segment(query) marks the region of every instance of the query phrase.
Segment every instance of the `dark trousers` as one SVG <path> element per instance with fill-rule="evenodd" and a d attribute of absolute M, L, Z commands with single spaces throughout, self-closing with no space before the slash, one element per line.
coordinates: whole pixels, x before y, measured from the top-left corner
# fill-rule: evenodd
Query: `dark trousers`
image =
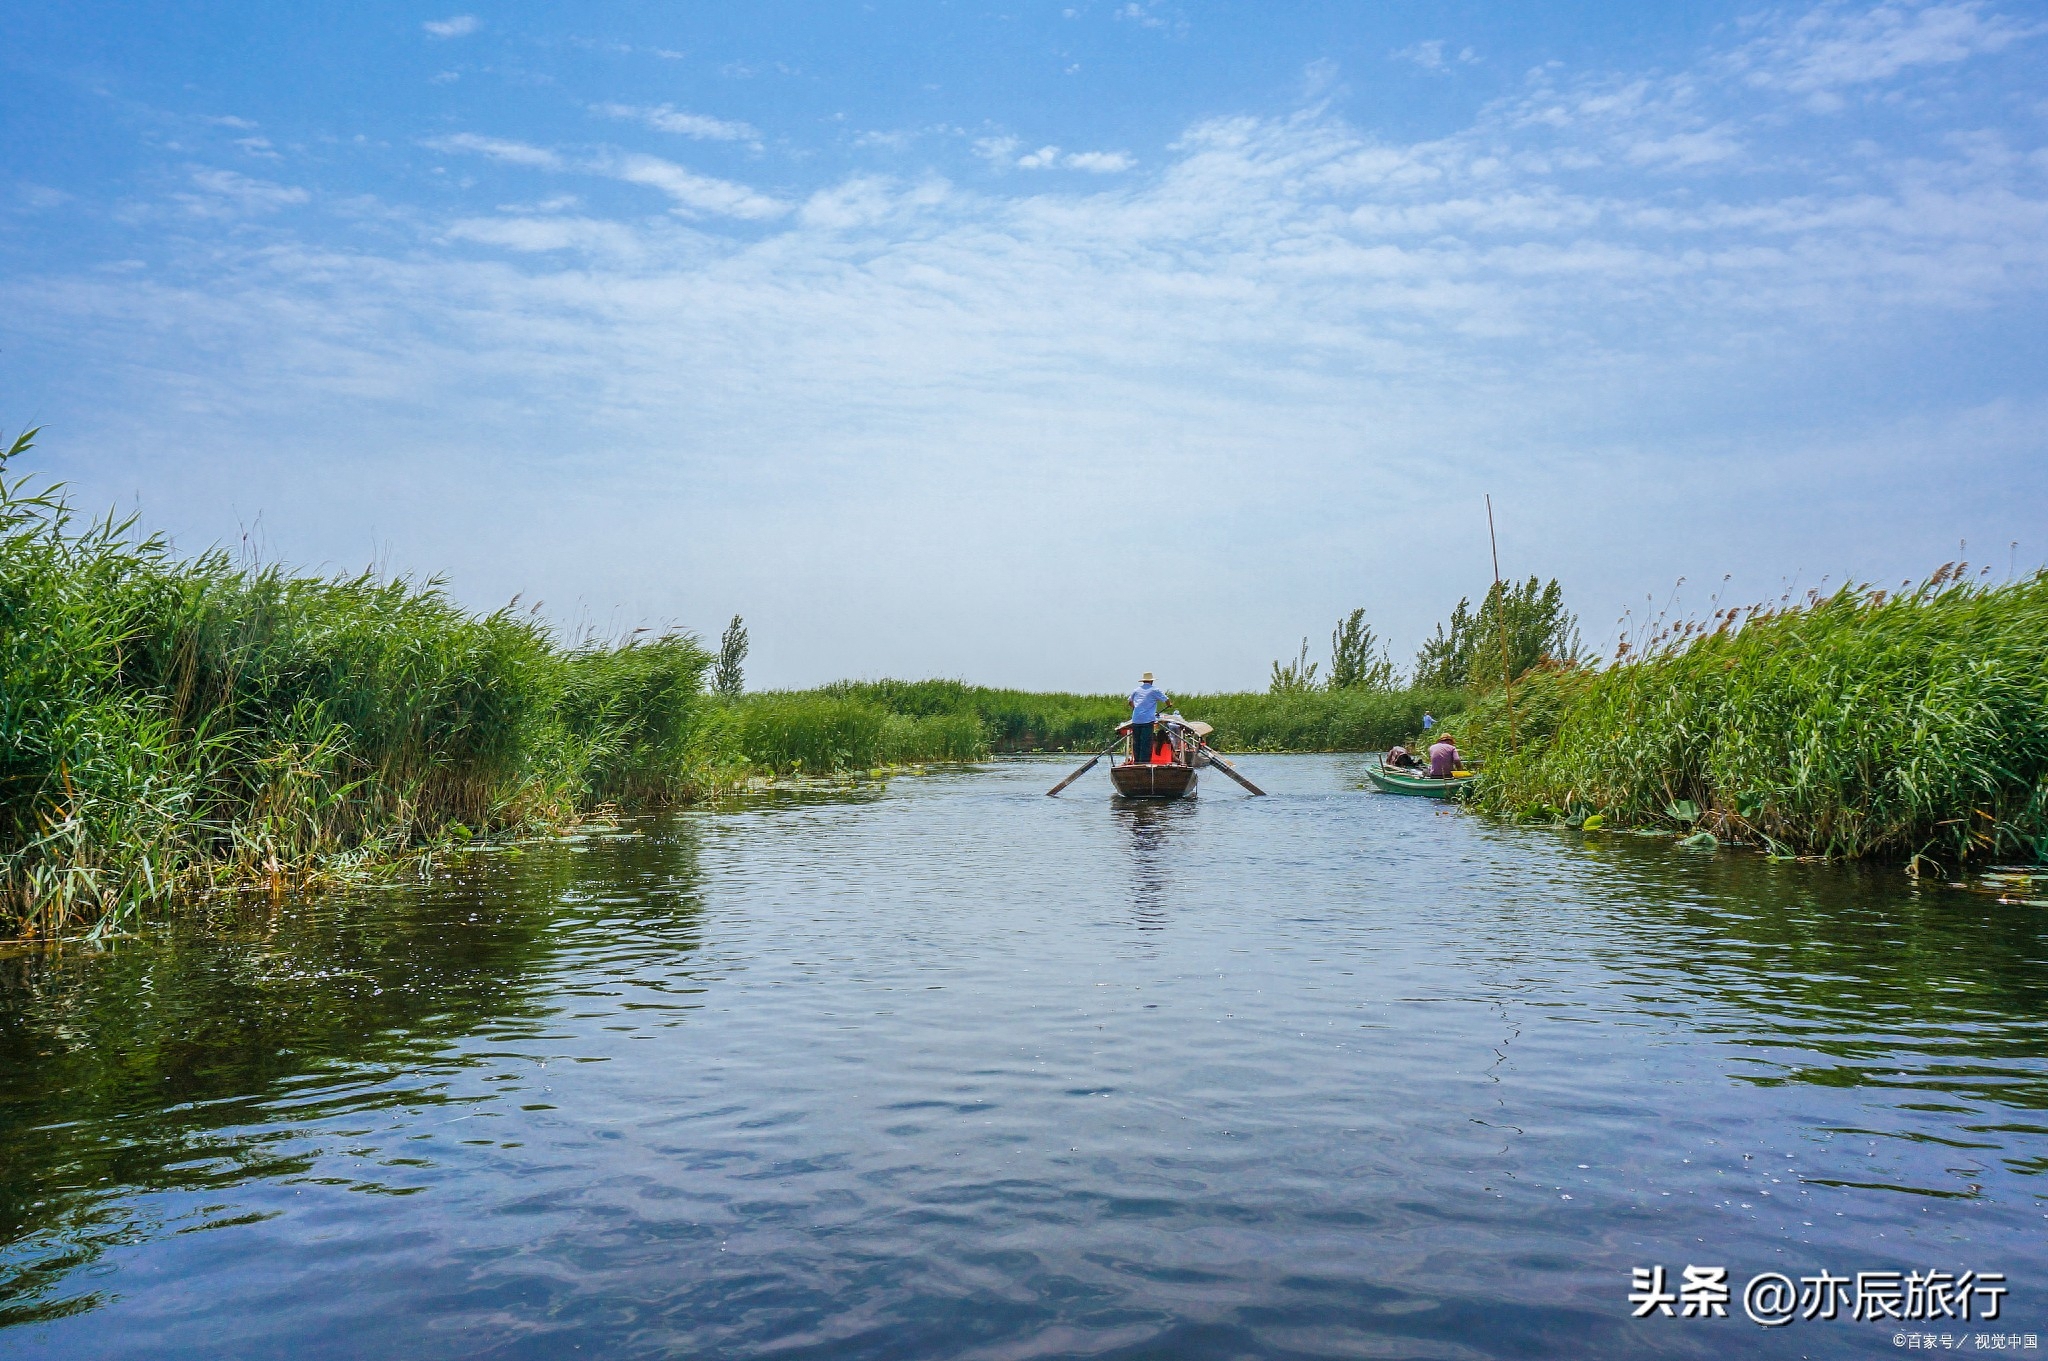
<path fill-rule="evenodd" d="M 1149 723 L 1133 723 L 1132 730 L 1133 760 L 1138 763 L 1149 763 L 1153 756 L 1155 724 Z"/>

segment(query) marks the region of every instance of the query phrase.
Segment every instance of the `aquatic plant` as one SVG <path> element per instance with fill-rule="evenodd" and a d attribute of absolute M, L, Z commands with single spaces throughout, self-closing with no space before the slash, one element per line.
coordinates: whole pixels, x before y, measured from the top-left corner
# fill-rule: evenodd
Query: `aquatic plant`
<path fill-rule="evenodd" d="M 1461 724 L 1469 749 L 1487 758 L 1483 803 L 1506 813 L 1543 805 L 1572 815 L 1599 814 L 1608 825 L 1681 827 L 1689 810 L 1705 830 L 1786 853 L 1841 858 L 1879 857 L 1952 866 L 2048 855 L 2048 574 L 2000 585 L 1970 584 L 1957 564 L 1897 593 L 1850 586 L 1794 604 L 1716 609 L 1711 620 L 1666 624 L 1641 643 L 1622 642 L 1619 661 L 1601 670 L 1540 666 L 1514 687 L 1516 738 L 1511 740 L 1499 695 L 1479 705 Z"/>

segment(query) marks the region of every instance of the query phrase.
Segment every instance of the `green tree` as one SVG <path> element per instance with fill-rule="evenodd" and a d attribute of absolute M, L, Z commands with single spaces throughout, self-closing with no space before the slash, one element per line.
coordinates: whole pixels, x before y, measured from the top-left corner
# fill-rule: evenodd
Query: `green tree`
<path fill-rule="evenodd" d="M 749 637 L 741 616 L 735 614 L 721 636 L 720 649 L 714 672 L 714 688 L 721 697 L 729 701 L 738 699 L 744 690 L 743 664 L 749 649 Z"/>
<path fill-rule="evenodd" d="M 1575 616 L 1565 608 L 1557 580 L 1542 583 L 1534 575 L 1521 584 L 1494 583 L 1475 613 L 1468 598 L 1461 598 L 1447 623 L 1440 625 L 1418 652 L 1413 683 L 1419 687 L 1464 687 L 1491 691 L 1545 661 L 1573 663 L 1581 659 L 1582 647 Z"/>
<path fill-rule="evenodd" d="M 1276 660 L 1272 665 L 1269 693 L 1276 695 L 1285 695 L 1305 693 L 1323 688 L 1317 680 L 1319 664 L 1309 660 L 1309 642 L 1304 636 L 1298 658 L 1285 664 Z"/>
<path fill-rule="evenodd" d="M 1360 607 L 1340 621 L 1332 635 L 1328 688 L 1335 690 L 1357 690 L 1386 691 L 1394 689 L 1396 679 L 1393 664 L 1365 621 L 1365 611 Z"/>

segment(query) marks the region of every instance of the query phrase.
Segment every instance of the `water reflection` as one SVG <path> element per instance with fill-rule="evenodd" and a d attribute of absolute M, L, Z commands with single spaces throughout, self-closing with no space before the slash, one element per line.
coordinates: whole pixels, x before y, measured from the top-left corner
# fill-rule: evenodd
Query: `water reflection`
<path fill-rule="evenodd" d="M 485 1061 L 463 1042 L 505 1046 L 547 1037 L 552 957 L 611 888 L 625 887 L 636 900 L 658 890 L 688 903 L 696 889 L 692 830 L 682 826 L 651 837 L 599 829 L 569 840 L 481 852 L 432 885 L 396 884 L 311 899 L 217 904 L 178 917 L 150 937 L 91 948 L 21 951 L 0 959 L 0 1279 L 0 1325 L 58 1317 L 92 1307 L 101 1296 L 66 1284 L 111 1246 L 149 1236 L 252 1223 L 268 1216 L 240 1213 L 232 1189 L 250 1181 L 310 1177 L 334 1141 L 369 1141 L 391 1113 L 487 1104 L 520 1091 L 456 1092 L 450 1077 Z M 417 1151 L 361 1148 L 357 1175 L 322 1182 L 376 1195 L 408 1195 L 420 1189 L 412 1173 L 433 1163 Z M 670 921 L 676 949 L 691 949 L 688 912 Z"/>
<path fill-rule="evenodd" d="M 0 1255 L 21 1327 L 0 1332 L 9 1353 L 165 1358 L 253 1355 L 974 1355 L 1223 1356 L 1854 1355 L 1890 1349 L 1890 1332 L 1637 1324 L 1623 1305 L 1631 1265 L 1709 1260 L 1744 1270 L 1980 1269 L 2010 1272 L 2014 1320 L 2042 1318 L 2048 1149 L 2042 914 L 1876 876 L 1516 827 L 1354 789 L 1355 761 L 1261 758 L 1255 777 L 1273 796 L 1130 805 L 1042 796 L 1064 768 L 1017 764 L 849 792 L 778 796 L 478 863 L 432 887 L 296 906 L 84 956 L 17 958 L 0 965 Z"/>
<path fill-rule="evenodd" d="M 1160 802 L 1113 800 L 1112 815 L 1123 835 L 1130 881 L 1131 918 L 1140 931 L 1160 931 L 1168 921 L 1169 905 L 1176 888 L 1175 833 L 1193 816 L 1197 805 L 1187 801 Z"/>

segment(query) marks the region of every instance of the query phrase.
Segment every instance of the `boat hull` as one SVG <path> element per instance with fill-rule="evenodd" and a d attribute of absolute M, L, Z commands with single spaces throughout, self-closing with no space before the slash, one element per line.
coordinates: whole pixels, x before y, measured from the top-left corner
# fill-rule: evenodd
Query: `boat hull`
<path fill-rule="evenodd" d="M 1197 782 L 1197 773 L 1192 767 L 1177 764 L 1158 765 L 1127 762 L 1111 768 L 1110 775 L 1118 796 L 1128 799 L 1171 800 L 1193 795 Z"/>
<path fill-rule="evenodd" d="M 1367 767 L 1367 775 L 1376 788 L 1383 792 L 1398 795 L 1446 800 L 1453 800 L 1465 797 L 1476 782 L 1473 776 L 1434 779 L 1424 775 L 1411 775 L 1375 765 Z"/>

